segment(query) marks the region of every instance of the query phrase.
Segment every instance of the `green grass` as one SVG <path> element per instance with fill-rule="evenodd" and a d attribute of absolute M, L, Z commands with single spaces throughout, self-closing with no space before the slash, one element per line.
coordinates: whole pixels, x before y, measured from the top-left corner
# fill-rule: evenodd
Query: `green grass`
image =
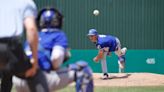
<path fill-rule="evenodd" d="M 146 86 L 144 87 L 95 87 L 94 92 L 164 92 L 164 86 Z M 76 92 L 74 87 L 67 87 L 61 90 L 55 91 L 53 92 Z M 16 92 L 14 88 L 12 91 L 12 92 Z"/>
<path fill-rule="evenodd" d="M 164 86 L 152 86 L 150 87 L 147 86 L 143 87 L 96 87 L 94 90 L 94 92 L 164 92 Z M 71 87 L 67 87 L 67 88 L 57 91 L 58 92 L 75 92 L 75 88 Z"/>

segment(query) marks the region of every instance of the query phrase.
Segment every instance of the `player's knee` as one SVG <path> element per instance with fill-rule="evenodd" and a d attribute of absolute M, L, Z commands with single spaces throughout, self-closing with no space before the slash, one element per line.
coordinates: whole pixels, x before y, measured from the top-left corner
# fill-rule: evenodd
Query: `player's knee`
<path fill-rule="evenodd" d="M 59 68 L 63 63 L 63 58 L 62 58 L 59 56 L 57 57 L 52 58 L 52 63 L 54 71 L 55 70 Z"/>
<path fill-rule="evenodd" d="M 63 63 L 64 58 L 64 54 L 61 52 L 59 53 L 53 53 L 51 57 L 51 59 L 53 67 L 54 70 L 58 69 Z"/>

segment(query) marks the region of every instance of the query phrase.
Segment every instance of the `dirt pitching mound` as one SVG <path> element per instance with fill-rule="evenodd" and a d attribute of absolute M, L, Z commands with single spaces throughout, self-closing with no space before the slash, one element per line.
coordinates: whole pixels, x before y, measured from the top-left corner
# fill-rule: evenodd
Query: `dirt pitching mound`
<path fill-rule="evenodd" d="M 94 80 L 94 85 L 97 86 L 125 86 L 123 87 L 130 86 L 164 86 L 164 75 L 157 74 L 147 73 L 132 73 L 122 74 L 114 73 L 110 74 L 110 78 L 105 80 L 101 79 L 102 73 L 95 73 L 93 74 L 94 78 L 93 76 Z"/>

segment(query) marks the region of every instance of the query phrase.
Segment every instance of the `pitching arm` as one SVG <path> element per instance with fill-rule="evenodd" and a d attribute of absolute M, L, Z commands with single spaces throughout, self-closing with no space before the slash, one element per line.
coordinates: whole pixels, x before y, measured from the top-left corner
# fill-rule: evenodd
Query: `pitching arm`
<path fill-rule="evenodd" d="M 104 54 L 104 50 L 103 49 L 99 49 L 99 51 L 97 55 L 93 60 L 93 61 L 98 62 L 99 60 L 103 58 Z"/>

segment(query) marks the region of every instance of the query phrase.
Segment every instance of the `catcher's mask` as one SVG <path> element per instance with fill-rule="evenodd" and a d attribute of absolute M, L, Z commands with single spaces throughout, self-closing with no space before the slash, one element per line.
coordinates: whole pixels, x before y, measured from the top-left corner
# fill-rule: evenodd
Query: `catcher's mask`
<path fill-rule="evenodd" d="M 37 24 L 39 28 L 57 28 L 61 29 L 62 27 L 63 16 L 57 9 L 53 8 L 45 8 L 41 10 L 38 14 L 37 20 Z"/>

